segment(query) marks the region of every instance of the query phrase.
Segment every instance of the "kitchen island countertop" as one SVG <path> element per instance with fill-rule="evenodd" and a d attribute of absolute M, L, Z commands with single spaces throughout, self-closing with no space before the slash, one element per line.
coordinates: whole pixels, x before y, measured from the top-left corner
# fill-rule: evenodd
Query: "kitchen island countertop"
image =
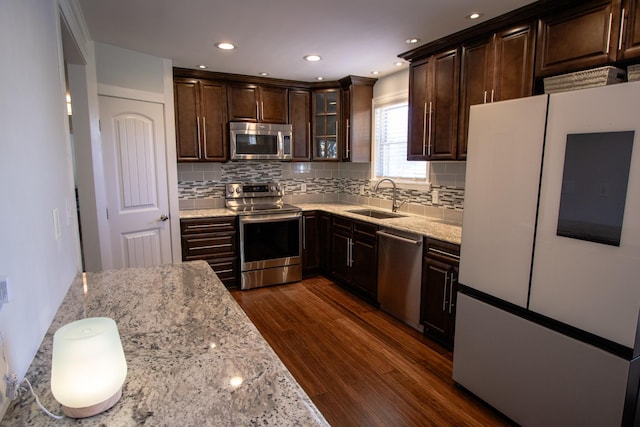
<path fill-rule="evenodd" d="M 304 211 L 318 210 L 340 215 L 363 221 L 373 223 L 379 226 L 392 228 L 415 233 L 428 237 L 460 245 L 461 239 L 462 227 L 458 224 L 453 223 L 440 219 L 404 212 L 398 212 L 403 217 L 384 219 L 377 219 L 349 212 L 355 209 L 369 209 L 381 211 L 390 211 L 386 209 L 362 205 L 339 203 L 293 203 Z M 234 216 L 235 212 L 229 209 L 221 208 L 217 209 L 180 210 L 180 218 L 185 219 L 211 217 Z"/>
<path fill-rule="evenodd" d="M 11 404 L 0 425 L 5 426 L 53 426 L 72 425 L 95 426 L 131 426 L 144 424 L 156 426 L 195 425 L 228 426 L 307 426 L 328 425 L 325 419 L 204 260 L 180 264 L 136 269 L 116 270 L 87 274 L 88 292 L 84 295 L 81 275 L 76 278 L 55 317 L 26 375 L 45 407 L 55 413 L 61 413 L 61 407 L 53 398 L 50 388 L 50 375 L 53 334 L 61 325 L 86 317 L 112 317 L 118 325 L 128 366 L 122 399 L 111 409 L 99 415 L 78 421 L 68 418 L 56 421 L 44 415 L 29 393 Z M 231 385 L 232 379 L 241 378 L 241 385 Z"/>

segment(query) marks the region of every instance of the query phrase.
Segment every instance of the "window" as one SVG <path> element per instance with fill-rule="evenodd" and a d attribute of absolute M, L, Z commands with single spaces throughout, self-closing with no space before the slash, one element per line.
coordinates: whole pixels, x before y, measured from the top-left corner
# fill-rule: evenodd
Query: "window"
<path fill-rule="evenodd" d="M 422 184 L 427 184 L 428 172 L 426 161 L 407 161 L 408 107 L 406 95 L 400 95 L 382 100 L 378 99 L 374 100 L 374 134 L 373 155 L 372 181 L 387 177 L 400 182 Z"/>

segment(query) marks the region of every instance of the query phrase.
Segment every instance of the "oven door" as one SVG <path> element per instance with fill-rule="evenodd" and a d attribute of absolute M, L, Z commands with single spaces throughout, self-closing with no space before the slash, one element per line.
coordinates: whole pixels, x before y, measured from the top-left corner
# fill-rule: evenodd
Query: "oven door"
<path fill-rule="evenodd" d="M 241 285 L 243 289 L 300 280 L 301 276 L 302 219 L 301 212 L 282 214 L 260 214 L 241 216 L 239 220 L 240 230 L 240 254 L 242 278 Z"/>

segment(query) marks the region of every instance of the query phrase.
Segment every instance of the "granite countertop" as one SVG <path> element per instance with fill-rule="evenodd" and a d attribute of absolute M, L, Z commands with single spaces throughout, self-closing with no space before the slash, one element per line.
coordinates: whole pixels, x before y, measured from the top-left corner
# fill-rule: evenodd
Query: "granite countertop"
<path fill-rule="evenodd" d="M 461 244 L 461 239 L 462 227 L 458 224 L 454 224 L 444 220 L 403 212 L 398 212 L 404 217 L 385 219 L 378 219 L 348 212 L 349 210 L 360 209 L 371 209 L 375 210 L 388 211 L 388 209 L 378 208 L 369 206 L 339 203 L 306 203 L 302 204 L 294 204 L 304 211 L 318 210 L 341 215 L 355 219 L 372 223 L 385 227 L 416 233 L 421 235 L 456 244 Z M 222 208 L 219 209 L 183 210 L 179 212 L 182 219 L 224 216 L 235 216 L 235 211 Z"/>
<path fill-rule="evenodd" d="M 204 260 L 139 269 L 118 270 L 87 274 L 88 294 L 84 295 L 81 276 L 74 281 L 26 375 L 44 406 L 55 413 L 63 413 L 50 392 L 50 374 L 53 333 L 62 325 L 81 318 L 104 316 L 113 318 L 118 325 L 128 366 L 128 373 L 121 400 L 111 409 L 101 414 L 79 421 L 68 418 L 56 421 L 42 413 L 29 393 L 12 403 L 0 424 L 4 426 L 133 426 L 142 424 L 156 426 L 199 425 L 222 426 L 324 426 L 328 423 Z M 243 378 L 242 385 L 230 386 L 230 378 L 238 376 Z"/>

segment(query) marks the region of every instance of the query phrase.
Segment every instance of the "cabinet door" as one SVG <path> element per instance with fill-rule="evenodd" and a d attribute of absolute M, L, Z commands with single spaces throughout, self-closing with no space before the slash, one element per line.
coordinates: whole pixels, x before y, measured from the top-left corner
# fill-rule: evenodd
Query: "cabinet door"
<path fill-rule="evenodd" d="M 322 272 L 327 274 L 331 274 L 332 239 L 331 234 L 332 228 L 331 224 L 332 218 L 331 214 L 321 211 L 319 219 L 318 237 L 319 259 L 319 267 Z"/>
<path fill-rule="evenodd" d="M 311 128 L 310 105 L 311 95 L 309 91 L 303 90 L 289 90 L 289 116 L 292 127 L 293 135 L 293 161 L 308 161 L 311 157 Z"/>
<path fill-rule="evenodd" d="M 427 119 L 427 159 L 432 160 L 454 160 L 456 156 L 456 150 L 458 127 L 459 75 L 459 50 L 455 49 L 434 56 L 430 89 L 430 108 Z"/>
<path fill-rule="evenodd" d="M 318 226 L 319 222 L 317 212 L 303 212 L 303 238 L 302 265 L 303 275 L 315 273 L 319 266 Z"/>
<path fill-rule="evenodd" d="M 423 274 L 421 294 L 421 299 L 420 318 L 425 330 L 425 334 L 430 336 L 448 346 L 452 342 L 453 332 L 453 314 L 449 312 L 449 305 L 453 297 L 452 282 L 452 276 L 454 273 L 454 266 L 426 257 L 424 257 Z"/>
<path fill-rule="evenodd" d="M 266 86 L 260 86 L 259 113 L 259 120 L 266 123 L 275 123 L 284 124 L 288 123 L 288 92 L 287 88 Z"/>
<path fill-rule="evenodd" d="M 377 244 L 375 240 L 363 239 L 354 238 L 353 247 L 352 283 L 355 288 L 373 300 L 377 300 Z"/>
<path fill-rule="evenodd" d="M 230 84 L 228 87 L 228 113 L 230 121 L 240 121 L 255 122 L 259 121 L 258 87 L 256 85 L 246 84 Z"/>
<path fill-rule="evenodd" d="M 639 0 L 625 0 L 623 3 L 622 20 L 619 43 L 618 59 L 620 60 L 625 59 L 626 60 L 640 57 L 640 9 Z"/>
<path fill-rule="evenodd" d="M 533 23 L 502 31 L 495 36 L 495 59 L 493 67 L 492 101 L 501 101 L 531 96 L 533 92 L 533 75 L 535 55 L 535 27 Z"/>
<path fill-rule="evenodd" d="M 351 238 L 334 230 L 332 233 L 332 256 L 331 254 L 332 264 L 331 268 L 332 272 L 332 275 L 338 280 L 345 283 L 350 283 L 351 261 L 350 255 L 351 253 Z"/>
<path fill-rule="evenodd" d="M 335 161 L 339 159 L 338 135 L 339 131 L 340 103 L 340 89 L 324 89 L 313 92 L 313 121 L 312 158 L 315 160 L 331 160 Z"/>
<path fill-rule="evenodd" d="M 476 43 L 462 46 L 461 57 L 462 66 L 460 90 L 460 112 L 458 141 L 457 150 L 458 158 L 462 159 L 466 158 L 467 146 L 467 138 L 469 119 L 470 106 L 490 102 L 492 94 L 493 72 L 493 68 L 495 49 L 495 35 L 490 38 L 484 39 Z"/>
<path fill-rule="evenodd" d="M 371 162 L 372 108 L 373 86 L 368 84 L 352 84 L 349 90 L 349 103 L 345 105 L 345 109 L 349 109 L 347 130 L 345 133 L 347 152 L 346 158 L 353 162 Z"/>
<path fill-rule="evenodd" d="M 202 151 L 201 149 L 202 160 L 217 161 L 223 161 L 227 160 L 228 147 L 226 127 L 227 123 L 226 85 L 223 83 L 203 81 L 201 85 L 201 126 L 200 130 L 202 137 Z"/>
<path fill-rule="evenodd" d="M 200 159 L 200 150 L 201 152 L 199 137 L 198 109 L 199 87 L 197 80 L 176 78 L 174 81 L 174 88 L 176 127 L 177 161 L 196 161 Z"/>
<path fill-rule="evenodd" d="M 409 88 L 409 117 L 407 159 L 422 161 L 427 160 L 426 146 L 427 142 L 427 122 L 428 102 L 427 98 L 428 90 L 427 86 L 428 82 L 429 71 L 431 64 L 431 58 L 414 63 L 410 65 Z"/>
<path fill-rule="evenodd" d="M 619 3 L 610 1 L 590 2 L 588 6 L 569 10 L 563 14 L 541 19 L 539 22 L 536 64 L 536 77 L 565 73 L 606 64 L 616 60 L 617 32 L 619 25 L 618 10 L 614 10 L 614 6 Z"/>

